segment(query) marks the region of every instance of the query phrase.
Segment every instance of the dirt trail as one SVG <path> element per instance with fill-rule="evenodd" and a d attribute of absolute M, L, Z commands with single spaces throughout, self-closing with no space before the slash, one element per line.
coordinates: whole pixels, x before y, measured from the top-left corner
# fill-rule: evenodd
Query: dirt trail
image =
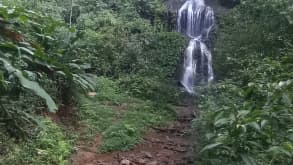
<path fill-rule="evenodd" d="M 97 153 L 97 149 L 100 144 L 102 139 L 99 135 L 96 139 L 90 147 L 77 144 L 77 148 L 76 152 L 72 156 L 70 160 L 70 165 L 192 165 L 192 150 L 191 143 L 192 145 L 191 130 L 191 121 L 194 115 L 194 107 L 190 106 L 182 106 L 177 108 L 177 118 L 175 122 L 171 123 L 168 127 L 160 128 L 153 128 L 148 131 L 144 137 L 142 142 L 133 149 L 129 151 L 123 152 L 120 151 L 108 153 L 103 154 Z"/>

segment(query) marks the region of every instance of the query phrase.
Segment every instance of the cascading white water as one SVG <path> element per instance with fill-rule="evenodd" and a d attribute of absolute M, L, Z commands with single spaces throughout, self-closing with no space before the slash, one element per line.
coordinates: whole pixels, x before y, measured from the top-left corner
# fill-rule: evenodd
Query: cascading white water
<path fill-rule="evenodd" d="M 178 31 L 183 34 L 188 36 L 190 39 L 189 45 L 185 51 L 183 69 L 182 77 L 180 83 L 185 87 L 186 91 L 190 93 L 194 93 L 193 87 L 197 82 L 201 83 L 210 82 L 214 79 L 212 64 L 212 57 L 210 49 L 207 45 L 210 41 L 209 40 L 210 36 L 210 32 L 213 28 L 215 23 L 214 13 L 212 7 L 206 6 L 204 0 L 187 0 L 183 5 L 178 12 Z"/>

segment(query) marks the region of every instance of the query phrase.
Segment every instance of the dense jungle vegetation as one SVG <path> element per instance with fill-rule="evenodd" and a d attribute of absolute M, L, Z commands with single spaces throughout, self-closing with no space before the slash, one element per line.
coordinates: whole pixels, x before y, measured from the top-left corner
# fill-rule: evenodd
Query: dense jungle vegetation
<path fill-rule="evenodd" d="M 99 133 L 103 134 L 104 141 L 99 151 L 103 152 L 117 150 L 126 150 L 138 143 L 147 127 L 162 124 L 172 119 L 174 114 L 173 107 L 168 105 L 178 99 L 178 91 L 173 82 L 180 55 L 186 43 L 184 38 L 174 31 L 176 24 L 176 15 L 169 13 L 166 6 L 159 0 L 146 1 L 142 0 L 66 0 L 32 0 L 2 0 L 0 4 L 0 110 L 0 164 L 66 164 L 70 154 L 77 139 L 88 139 Z M 127 112 L 119 114 L 115 108 L 116 106 L 126 107 Z M 53 116 L 55 111 L 61 119 L 53 122 L 47 116 Z M 67 117 L 71 115 L 75 120 L 68 123 L 62 121 L 63 116 Z M 83 125 L 83 131 L 74 130 L 76 125 Z M 119 121 L 114 123 L 118 115 Z"/>
<path fill-rule="evenodd" d="M 246 164 L 251 165 L 255 164 L 266 165 L 288 165 L 293 163 L 293 103 L 293 85 L 292 81 L 293 75 L 292 65 L 293 59 L 293 2 L 289 0 L 241 0 L 241 4 L 232 9 L 228 14 L 218 17 L 218 31 L 215 43 L 213 60 L 218 81 L 214 84 L 207 87 L 199 87 L 197 97 L 201 111 L 201 117 L 194 121 L 194 127 L 196 131 L 200 130 L 199 135 L 201 136 L 197 145 L 201 145 L 198 150 L 200 153 L 198 164 L 212 164 L 217 165 L 222 164 L 228 165 Z"/>
<path fill-rule="evenodd" d="M 120 150 L 128 150 L 141 141 L 142 136 L 149 127 L 163 125 L 174 119 L 174 107 L 180 100 L 180 92 L 176 84 L 176 78 L 182 55 L 188 40 L 176 32 L 176 13 L 169 12 L 164 0 L 0 0 L 0 164 L 31 164 L 35 165 L 46 164 L 68 164 L 69 157 L 73 151 L 76 141 L 82 139 L 90 139 L 98 133 L 102 135 L 104 140 L 98 152 L 106 152 Z M 196 164 L 209 165 L 255 165 L 293 165 L 293 27 L 293 1 L 287 0 L 220 0 L 222 5 L 236 3 L 233 9 L 224 14 L 219 14 L 217 18 L 218 25 L 213 52 L 213 60 L 216 79 L 214 83 L 196 88 L 196 101 L 200 110 L 200 116 L 193 121 L 193 130 L 197 136 L 194 140 Z"/>

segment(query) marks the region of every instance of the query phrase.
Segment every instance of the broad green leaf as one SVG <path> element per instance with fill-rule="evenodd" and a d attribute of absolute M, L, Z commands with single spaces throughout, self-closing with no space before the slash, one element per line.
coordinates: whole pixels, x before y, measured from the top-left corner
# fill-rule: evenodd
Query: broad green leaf
<path fill-rule="evenodd" d="M 247 124 L 249 125 L 249 126 L 253 128 L 259 132 L 261 132 L 261 128 L 257 122 L 252 122 Z"/>
<path fill-rule="evenodd" d="M 213 143 L 215 144 L 210 144 L 204 147 L 200 152 L 201 153 L 206 151 L 209 150 L 213 149 L 223 144 L 221 143 Z"/>
<path fill-rule="evenodd" d="M 291 153 L 283 148 L 284 147 L 276 146 L 272 146 L 274 147 L 269 148 L 268 152 L 271 152 L 276 155 L 281 154 L 285 154 L 287 156 L 292 157 L 292 153 Z"/>
<path fill-rule="evenodd" d="M 229 123 L 230 120 L 227 118 L 222 118 L 214 122 L 214 125 L 217 127 L 219 127 L 226 124 L 230 124 Z"/>
<path fill-rule="evenodd" d="M 46 101 L 46 105 L 48 106 L 49 111 L 54 112 L 58 109 L 57 106 L 51 97 L 37 82 L 28 80 L 28 79 L 24 77 L 21 71 L 15 68 L 6 60 L 2 58 L 0 58 L 0 62 L 1 60 L 4 65 L 4 68 L 11 74 L 13 74 L 19 79 L 20 83 L 23 87 L 28 89 L 32 91 L 37 95 L 44 99 Z"/>
<path fill-rule="evenodd" d="M 22 47 L 18 47 L 18 49 L 30 55 L 34 55 L 34 53 L 30 50 L 28 48 Z"/>
<path fill-rule="evenodd" d="M 241 110 L 243 111 L 239 111 L 237 116 L 238 118 L 242 118 L 248 115 L 250 112 L 249 110 Z"/>
<path fill-rule="evenodd" d="M 247 155 L 243 154 L 240 155 L 242 159 L 245 163 L 247 165 L 256 165 L 256 164 L 255 160 L 251 157 Z"/>
<path fill-rule="evenodd" d="M 261 123 L 261 128 L 263 128 L 267 125 L 268 121 L 266 120 L 262 120 Z"/>
<path fill-rule="evenodd" d="M 283 94 L 282 99 L 282 101 L 286 106 L 291 107 L 292 107 L 292 100 L 291 100 L 289 95 L 287 94 Z"/>

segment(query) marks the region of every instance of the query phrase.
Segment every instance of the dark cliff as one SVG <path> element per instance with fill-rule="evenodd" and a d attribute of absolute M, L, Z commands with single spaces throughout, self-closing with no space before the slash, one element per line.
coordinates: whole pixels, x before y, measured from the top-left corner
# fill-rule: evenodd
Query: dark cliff
<path fill-rule="evenodd" d="M 229 11 L 229 9 L 233 8 L 236 5 L 240 3 L 240 0 L 205 0 L 207 5 L 211 6 L 214 10 L 216 14 L 216 15 L 220 15 L 224 14 Z M 177 11 L 186 0 L 167 0 L 165 1 L 168 7 L 171 12 L 177 12 Z"/>

